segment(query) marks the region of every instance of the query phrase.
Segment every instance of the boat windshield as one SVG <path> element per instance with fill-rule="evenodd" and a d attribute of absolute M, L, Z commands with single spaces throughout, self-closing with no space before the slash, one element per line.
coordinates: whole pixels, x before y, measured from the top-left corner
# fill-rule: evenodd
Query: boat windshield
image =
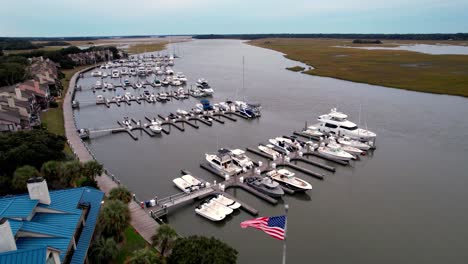
<path fill-rule="evenodd" d="M 341 128 L 352 131 L 359 129 L 358 128 L 357 126 L 353 126 L 349 127 L 345 126 L 341 126 Z"/>

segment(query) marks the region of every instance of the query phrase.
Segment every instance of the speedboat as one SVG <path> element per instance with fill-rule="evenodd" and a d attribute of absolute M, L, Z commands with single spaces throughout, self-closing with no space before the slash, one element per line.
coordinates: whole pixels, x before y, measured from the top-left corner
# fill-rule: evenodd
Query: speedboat
<path fill-rule="evenodd" d="M 144 85 L 140 82 L 137 82 L 135 85 L 136 88 L 142 88 L 143 86 Z"/>
<path fill-rule="evenodd" d="M 222 204 L 211 198 L 209 198 L 209 199 L 205 201 L 205 205 L 226 215 L 226 216 L 232 213 L 233 213 L 233 209 L 230 208 Z"/>
<path fill-rule="evenodd" d="M 130 100 L 132 96 L 133 95 L 129 92 L 126 92 L 124 96 L 124 97 L 126 100 Z"/>
<path fill-rule="evenodd" d="M 312 185 L 306 181 L 294 176 L 296 174 L 285 169 L 281 169 L 277 170 L 273 170 L 265 174 L 281 184 L 283 184 L 289 188 L 294 190 L 295 191 L 303 191 L 310 190 L 312 189 Z"/>
<path fill-rule="evenodd" d="M 293 151 L 294 151 L 294 148 L 290 147 L 292 146 L 287 145 L 282 141 L 278 141 L 275 139 L 269 139 L 269 141 L 275 148 L 280 150 L 280 151 L 285 153 L 288 154 Z"/>
<path fill-rule="evenodd" d="M 286 146 L 290 146 L 288 147 L 292 150 L 290 151 L 297 151 L 303 146 L 295 139 L 291 139 L 284 137 L 276 137 L 275 140 L 280 143 L 282 143 Z"/>
<path fill-rule="evenodd" d="M 324 144 L 324 145 L 319 147 L 317 151 L 321 154 L 332 159 L 347 161 L 348 161 L 354 158 L 355 157 L 351 154 L 343 150 L 339 145 L 335 144 L 329 144 L 328 146 Z"/>
<path fill-rule="evenodd" d="M 112 70 L 111 77 L 112 78 L 119 78 L 120 76 L 120 74 L 118 70 Z"/>
<path fill-rule="evenodd" d="M 269 144 L 265 146 L 263 145 L 259 145 L 258 148 L 263 152 L 269 155 L 270 155 L 275 159 L 281 154 L 279 153 L 272 148 L 275 147 Z"/>
<path fill-rule="evenodd" d="M 187 111 L 181 109 L 177 109 L 176 112 L 178 114 L 182 116 L 185 116 L 189 114 Z"/>
<path fill-rule="evenodd" d="M 376 134 L 368 130 L 360 128 L 354 123 L 348 120 L 347 121 L 348 116 L 342 112 L 338 112 L 336 108 L 333 108 L 329 114 L 319 116 L 318 121 L 320 122 L 319 126 L 319 130 L 322 132 L 332 133 L 339 136 L 345 136 L 362 141 L 371 141 L 376 138 Z"/>
<path fill-rule="evenodd" d="M 132 67 L 129 71 L 129 75 L 136 76 L 137 74 L 136 70 L 133 68 Z"/>
<path fill-rule="evenodd" d="M 162 85 L 160 80 L 159 79 L 155 79 L 154 82 L 154 86 L 156 87 L 160 87 Z"/>
<path fill-rule="evenodd" d="M 150 126 L 149 127 L 150 130 L 155 133 L 159 133 L 157 134 L 161 133 L 162 129 L 162 128 L 159 122 L 152 122 Z"/>
<path fill-rule="evenodd" d="M 226 216 L 227 215 L 223 214 L 217 210 L 215 210 L 208 206 L 204 204 L 202 204 L 197 207 L 196 206 L 195 212 L 200 215 L 210 220 L 215 221 L 219 221 L 223 220 Z"/>
<path fill-rule="evenodd" d="M 96 98 L 96 103 L 104 103 L 105 101 L 104 97 L 102 95 L 98 95 Z"/>
<path fill-rule="evenodd" d="M 366 151 L 370 149 L 370 147 L 368 144 L 361 142 L 357 140 L 354 140 L 349 137 L 345 136 L 346 137 L 341 137 L 337 139 L 337 142 L 341 144 L 343 146 L 349 146 L 360 149 L 364 151 Z"/>
<path fill-rule="evenodd" d="M 188 175 L 183 175 L 181 178 L 185 180 L 187 182 L 193 187 L 198 187 L 203 183 L 191 175 L 187 174 Z"/>
<path fill-rule="evenodd" d="M 231 150 L 231 157 L 235 164 L 240 167 L 244 169 L 249 169 L 253 168 L 254 165 L 251 159 L 245 155 L 245 151 L 244 151 L 240 149 L 235 149 Z"/>
<path fill-rule="evenodd" d="M 226 174 L 230 176 L 235 175 L 241 172 L 242 170 L 239 166 L 235 165 L 230 154 L 231 153 L 228 149 L 224 149 L 223 148 L 219 149 L 217 154 L 205 154 L 205 157 L 211 167 L 223 174 Z"/>
<path fill-rule="evenodd" d="M 269 177 L 251 176 L 253 177 L 250 177 L 246 178 L 246 183 L 253 188 L 260 192 L 272 197 L 277 198 L 278 198 L 284 195 L 284 191 L 283 190 L 280 186 L 278 182 L 274 181 Z"/>
<path fill-rule="evenodd" d="M 102 76 L 102 72 L 100 71 L 93 71 L 91 74 L 92 77 L 101 77 Z"/>
<path fill-rule="evenodd" d="M 169 100 L 168 97 L 167 93 L 163 92 L 161 92 L 158 97 L 162 102 L 166 102 L 165 101 Z"/>
<path fill-rule="evenodd" d="M 165 74 L 168 75 L 173 75 L 174 73 L 174 72 L 171 68 L 167 67 L 166 66 Z"/>
<path fill-rule="evenodd" d="M 214 91 L 212 88 L 200 88 L 200 89 L 204 94 L 209 95 L 213 95 Z"/>
<path fill-rule="evenodd" d="M 94 89 L 101 89 L 103 85 L 102 86 L 102 82 L 98 80 L 98 82 L 97 80 L 94 87 L 96 88 Z"/>
<path fill-rule="evenodd" d="M 108 73 L 106 72 L 102 72 L 102 76 L 103 78 L 107 78 L 108 77 Z"/>
<path fill-rule="evenodd" d="M 114 89 L 114 85 L 111 83 L 107 83 L 107 89 L 111 90 Z"/>
<path fill-rule="evenodd" d="M 320 132 L 318 128 L 314 126 L 308 126 L 307 129 L 303 130 L 302 133 L 312 137 L 318 138 L 323 136 L 325 135 L 321 132 Z"/>
<path fill-rule="evenodd" d="M 219 194 L 214 198 L 217 202 L 221 203 L 226 206 L 232 209 L 237 209 L 241 207 L 241 204 L 228 198 L 221 194 Z"/>
<path fill-rule="evenodd" d="M 357 148 L 350 146 L 346 145 L 342 145 L 336 141 L 335 140 L 334 138 L 330 138 L 331 142 L 330 141 L 329 145 L 337 145 L 337 146 L 342 148 L 342 150 L 356 156 L 362 154 L 363 152 L 363 151 Z"/>
<path fill-rule="evenodd" d="M 120 72 L 121 75 L 127 75 L 128 73 L 128 69 L 126 68 L 122 68 Z"/>
<path fill-rule="evenodd" d="M 183 179 L 181 178 L 175 178 L 173 181 L 174 184 L 180 189 L 185 192 L 190 192 L 191 186 L 191 184 L 190 184 Z"/>

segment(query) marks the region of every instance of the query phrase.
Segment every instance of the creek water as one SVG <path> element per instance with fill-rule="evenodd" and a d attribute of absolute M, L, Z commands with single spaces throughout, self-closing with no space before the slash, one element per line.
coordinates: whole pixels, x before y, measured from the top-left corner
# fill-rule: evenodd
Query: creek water
<path fill-rule="evenodd" d="M 287 263 L 463 263 L 468 259 L 467 230 L 468 214 L 468 161 L 467 157 L 468 149 L 468 99 L 460 97 L 422 93 L 313 76 L 288 71 L 284 68 L 303 64 L 285 58 L 281 53 L 248 45 L 239 40 L 197 40 L 177 44 L 181 58 L 176 59 L 174 69 L 183 72 L 192 84 L 200 77 L 206 78 L 215 90 L 212 103 L 236 98 L 260 102 L 262 106 L 262 118 L 250 121 L 240 119 L 236 122 L 226 121 L 225 125 L 214 123 L 212 128 L 200 124 L 200 129 L 186 128 L 185 133 L 172 129 L 171 134 L 153 138 L 138 132 L 139 140 L 135 141 L 125 134 L 104 135 L 91 139 L 88 143 L 97 159 L 143 200 L 156 196 L 163 197 L 179 192 L 172 182 L 175 177 L 180 177 L 180 169 L 187 169 L 195 175 L 212 182 L 221 179 L 198 167 L 207 152 L 214 152 L 220 147 L 237 148 L 254 147 L 272 137 L 291 133 L 304 127 L 305 122 L 315 123 L 318 115 L 328 113 L 333 106 L 346 113 L 352 121 L 359 122 L 378 134 L 377 150 L 346 167 L 329 163 L 338 168 L 334 174 L 306 164 L 298 165 L 328 175 L 323 182 L 296 171 L 296 175 L 310 182 L 314 189 L 305 194 L 285 196 L 283 200 L 289 204 Z M 183 236 L 195 234 L 217 237 L 237 249 L 239 263 L 281 263 L 282 243 L 255 229 L 241 229 L 238 223 L 254 217 L 241 210 L 220 223 L 213 223 L 195 214 L 194 209 L 199 202 L 193 202 L 173 209 L 166 220 Z M 118 93 L 125 94 L 122 90 L 92 93 L 89 89 L 97 79 L 88 75 L 77 83 L 85 89 L 75 95 L 82 107 L 74 112 L 78 127 L 94 129 L 116 127 L 116 122 L 126 116 L 144 121 L 144 116 L 166 115 L 178 109 L 191 109 L 199 100 L 193 99 L 152 104 L 147 103 L 107 107 L 94 105 L 97 93 L 109 97 Z M 228 190 L 229 193 L 257 208 L 263 217 L 283 214 L 283 203 L 273 206 L 241 190 Z M 242 57 L 245 58 L 245 89 L 242 84 Z M 151 92 L 173 88 L 148 88 Z M 131 88 L 126 90 L 135 94 L 143 92 Z M 248 153 L 250 157 L 260 161 L 264 159 Z"/>

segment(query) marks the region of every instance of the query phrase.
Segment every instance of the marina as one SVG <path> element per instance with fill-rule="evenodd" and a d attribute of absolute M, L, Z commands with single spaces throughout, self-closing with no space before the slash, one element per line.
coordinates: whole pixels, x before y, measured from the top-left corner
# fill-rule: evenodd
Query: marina
<path fill-rule="evenodd" d="M 250 152 L 247 148 L 255 149 L 264 154 L 258 147 L 258 143 L 271 144 L 268 140 L 295 134 L 300 141 L 319 144 L 321 137 L 301 136 L 291 132 L 303 133 L 305 120 L 315 127 L 318 116 L 329 113 L 332 107 L 349 115 L 349 119 L 363 127 L 367 126 L 379 136 L 375 149 L 366 151 L 366 155 L 346 162 L 338 162 L 322 157 L 316 152 L 303 151 L 303 155 L 290 156 L 290 163 L 325 176 L 323 181 L 292 168 L 276 166 L 276 170 L 285 168 L 313 185 L 313 189 L 304 193 L 284 194 L 275 205 L 240 187 L 224 189 L 224 193 L 252 207 L 261 215 L 277 215 L 281 213 L 281 204 L 287 202 L 290 206 L 291 232 L 289 241 L 291 262 L 298 262 L 312 254 L 320 262 L 364 261 L 356 252 L 369 249 L 368 260 L 381 263 L 380 255 L 370 249 L 375 247 L 379 249 L 395 244 L 398 251 L 407 252 L 399 240 L 412 238 L 414 254 L 423 254 L 427 248 L 436 249 L 440 243 L 436 241 L 426 244 L 432 238 L 424 232 L 431 230 L 432 234 L 442 237 L 455 230 L 439 229 L 434 221 L 441 221 L 440 212 L 450 213 L 450 205 L 443 199 L 435 201 L 437 212 L 421 205 L 421 199 L 429 199 L 425 192 L 443 192 L 445 197 L 461 191 L 458 187 L 463 185 L 460 168 L 462 153 L 458 142 L 463 142 L 460 132 L 467 129 L 450 114 L 454 106 L 466 111 L 459 99 L 448 97 L 439 97 L 442 107 L 437 107 L 424 103 L 435 96 L 293 73 L 283 68 L 299 64 L 283 58 L 282 54 L 230 41 L 195 41 L 181 45 L 184 51 L 183 59 L 175 59 L 174 71 L 183 71 L 191 84 L 202 76 L 207 77 L 215 92 L 209 101 L 218 102 L 230 100 L 256 101 L 262 104 L 261 118 L 249 120 L 234 114 L 228 115 L 238 121 L 231 121 L 222 117 L 216 118 L 224 121 L 224 126 L 214 120 L 196 121 L 197 129 L 185 123 L 185 133 L 170 125 L 170 136 L 163 138 L 151 137 L 142 131 L 132 131 L 139 137 L 139 141 L 129 140 L 127 133 L 118 133 L 112 136 L 95 137 L 85 142 L 100 162 L 114 171 L 120 181 L 139 196 L 149 201 L 155 196 L 167 197 L 182 192 L 172 181 L 183 167 L 199 178 L 218 186 L 225 179 L 199 166 L 206 162 L 204 153 L 212 153 L 221 147 L 246 150 L 247 155 L 263 165 L 276 162 L 266 157 Z M 197 199 L 190 199 L 170 208 L 161 219 L 175 227 L 182 235 L 201 234 L 219 237 L 239 250 L 239 263 L 247 263 L 256 256 L 261 255 L 269 262 L 278 258 L 279 253 L 270 251 L 276 245 L 258 233 L 247 233 L 253 243 L 260 245 L 253 252 L 245 243 L 245 232 L 239 232 L 238 222 L 251 218 L 251 214 L 243 209 L 235 211 L 222 220 L 214 222 L 196 213 L 194 209 L 216 194 L 212 193 Z M 168 117 L 179 109 L 190 110 L 201 100 L 191 96 L 187 99 L 170 101 L 166 103 L 121 103 L 121 107 L 92 107 L 98 94 L 86 89 L 95 84 L 96 79 L 83 78 L 78 81 L 84 91 L 77 92 L 75 98 L 83 106 L 73 111 L 78 128 L 117 128 L 115 121 L 130 117 L 144 124 L 150 122 L 146 118 Z M 330 246 L 335 238 L 347 245 L 342 257 L 336 255 Z M 440 189 L 446 184 L 441 182 L 442 169 L 452 171 L 447 177 L 457 185 L 450 184 L 450 192 Z M 242 67 L 239 56 L 246 57 L 245 90 L 241 88 Z M 456 127 L 450 135 L 432 133 L 434 127 L 443 132 L 442 127 Z M 462 240 L 454 240 L 454 247 L 444 252 L 456 254 Z M 164 90 L 168 95 L 172 88 L 153 88 L 149 86 L 145 89 L 155 93 Z M 422 225 L 417 212 L 422 213 L 431 220 Z M 307 162 L 303 160 L 335 168 L 335 172 Z M 315 234 L 311 237 L 297 231 L 306 229 Z M 388 226 L 393 226 L 396 234 L 383 232 Z M 334 239 L 329 238 L 330 229 L 339 231 Z M 313 248 L 305 247 L 306 241 L 317 242 Z M 362 239 L 359 245 L 353 242 L 357 235 Z M 110 99 L 113 95 L 107 91 L 103 96 Z M 401 215 L 405 220 L 393 218 L 395 214 Z M 400 263 L 403 259 L 397 256 L 392 259 Z M 149 216 L 150 206 L 143 211 Z M 432 188 L 437 181 L 439 188 Z M 126 89 L 130 92 L 135 92 L 134 88 Z M 457 226 L 455 222 L 449 221 L 452 226 Z"/>

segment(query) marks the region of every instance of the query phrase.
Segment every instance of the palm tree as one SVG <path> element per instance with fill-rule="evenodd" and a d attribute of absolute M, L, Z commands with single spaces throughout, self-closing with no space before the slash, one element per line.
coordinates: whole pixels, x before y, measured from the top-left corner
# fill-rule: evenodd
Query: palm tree
<path fill-rule="evenodd" d="M 111 238 L 107 238 L 101 237 L 93 243 L 91 249 L 91 256 L 93 259 L 95 263 L 107 263 L 118 255 L 119 251 L 119 249 L 117 243 Z"/>
<path fill-rule="evenodd" d="M 122 187 L 117 187 L 112 189 L 109 194 L 109 199 L 114 200 L 119 200 L 126 204 L 127 204 L 131 201 L 132 197 L 132 195 L 129 190 L 125 187 L 121 186 Z"/>
<path fill-rule="evenodd" d="M 123 235 L 123 231 L 128 227 L 131 218 L 130 213 L 128 206 L 119 200 L 109 200 L 105 202 L 105 203 L 100 214 L 99 220 L 100 226 L 104 235 L 109 237 L 112 236 L 119 242 L 122 241 Z"/>
<path fill-rule="evenodd" d="M 61 181 L 64 185 L 68 187 L 73 185 L 75 180 L 79 178 L 81 175 L 82 171 L 82 167 L 80 162 L 76 160 L 74 161 L 70 161 L 63 163 L 63 165 L 61 173 Z"/>
<path fill-rule="evenodd" d="M 27 180 L 30 178 L 39 176 L 39 173 L 36 168 L 28 165 L 25 165 L 15 170 L 13 178 L 11 183 L 13 188 L 18 191 L 25 191 L 27 188 Z"/>
<path fill-rule="evenodd" d="M 97 175 L 101 175 L 103 171 L 103 165 L 94 160 L 90 160 L 92 161 L 87 161 L 87 162 L 83 164 L 83 175 L 87 177 L 94 180 Z"/>
<path fill-rule="evenodd" d="M 149 248 L 145 248 L 138 250 L 134 251 L 129 263 L 134 264 L 159 264 L 163 263 L 162 259 L 154 252 Z"/>
<path fill-rule="evenodd" d="M 156 233 L 152 238 L 152 245 L 158 247 L 160 250 L 161 256 L 165 257 L 165 253 L 169 250 L 171 250 L 178 236 L 176 232 L 170 225 L 164 224 L 157 228 Z"/>

